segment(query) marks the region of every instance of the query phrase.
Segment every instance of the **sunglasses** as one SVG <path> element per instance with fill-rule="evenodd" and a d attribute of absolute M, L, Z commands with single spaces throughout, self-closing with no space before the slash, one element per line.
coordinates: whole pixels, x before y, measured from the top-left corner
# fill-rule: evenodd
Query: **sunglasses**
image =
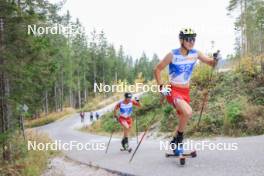
<path fill-rule="evenodd" d="M 185 41 L 190 42 L 195 42 L 195 37 L 188 37 L 184 38 Z"/>

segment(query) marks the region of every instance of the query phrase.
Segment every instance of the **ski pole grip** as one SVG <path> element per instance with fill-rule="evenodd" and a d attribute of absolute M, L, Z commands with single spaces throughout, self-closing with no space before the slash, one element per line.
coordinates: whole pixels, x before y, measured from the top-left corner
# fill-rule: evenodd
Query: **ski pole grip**
<path fill-rule="evenodd" d="M 214 60 L 219 60 L 220 58 L 219 59 L 220 50 L 217 50 L 217 52 L 213 53 L 213 56 Z"/>

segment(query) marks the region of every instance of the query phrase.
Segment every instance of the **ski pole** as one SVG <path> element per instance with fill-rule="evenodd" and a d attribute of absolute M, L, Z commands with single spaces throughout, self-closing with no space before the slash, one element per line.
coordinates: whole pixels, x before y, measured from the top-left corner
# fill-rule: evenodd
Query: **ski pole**
<path fill-rule="evenodd" d="M 136 133 L 137 145 L 138 143 L 138 119 L 136 115 L 135 119 L 136 123 Z M 137 97 L 135 97 L 135 99 L 139 104 L 139 98 Z"/>
<path fill-rule="evenodd" d="M 131 157 L 129 161 L 130 162 L 133 160 L 134 156 L 136 153 L 139 147 L 143 140 L 143 139 L 145 136 L 147 132 L 151 125 L 151 123 L 146 127 L 148 128 L 145 128 L 144 134 L 142 136 L 138 144 L 137 145 L 137 146 Z M 150 123 L 155 117 L 155 112 L 152 118 L 151 117 Z"/>
<path fill-rule="evenodd" d="M 112 137 L 114 130 L 112 130 L 109 141 L 108 142 L 107 147 L 105 153 L 106 154 L 107 154 L 108 150 Z"/>
<path fill-rule="evenodd" d="M 135 120 L 136 120 L 136 133 L 137 145 L 138 143 L 138 125 L 137 116 Z"/>
<path fill-rule="evenodd" d="M 207 95 L 205 95 L 203 100 L 202 107 L 200 112 L 199 119 L 197 125 L 198 128 L 200 123 L 200 122 L 204 108 L 205 104 L 209 91 L 208 89 Z M 211 82 L 212 74 L 213 73 L 211 73 L 208 83 L 207 87 L 208 87 L 210 82 Z"/>
<path fill-rule="evenodd" d="M 114 127 L 112 131 L 111 132 L 110 138 L 108 142 L 107 147 L 105 153 L 106 154 L 107 154 L 109 147 L 112 137 L 112 136 L 114 132 L 116 124 L 115 126 L 114 124 Z"/>
<path fill-rule="evenodd" d="M 197 125 L 198 128 L 200 123 L 200 122 L 204 108 L 205 104 L 205 102 L 209 93 L 209 89 L 210 91 L 209 86 L 211 84 L 213 73 L 213 71 L 212 71 L 209 78 L 207 86 L 206 86 L 208 90 L 207 95 L 205 95 L 203 100 L 202 107 L 200 112 L 199 119 Z M 218 58 L 217 58 L 220 52 L 220 50 L 218 50 L 215 56 L 215 53 L 213 56 L 215 60 L 218 60 Z"/>

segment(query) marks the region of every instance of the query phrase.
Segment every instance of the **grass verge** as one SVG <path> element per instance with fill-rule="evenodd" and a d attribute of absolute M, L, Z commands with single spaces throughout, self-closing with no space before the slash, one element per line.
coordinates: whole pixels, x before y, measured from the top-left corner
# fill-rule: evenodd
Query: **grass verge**
<path fill-rule="evenodd" d="M 27 145 L 27 141 L 35 141 L 38 143 L 44 143 L 51 142 L 51 140 L 47 134 L 42 133 L 38 133 L 35 131 L 31 130 L 27 130 L 26 133 L 26 142 L 22 137 L 22 136 L 17 133 L 14 134 L 10 142 L 11 143 L 12 155 L 12 161 L 8 162 L 4 162 L 2 161 L 0 168 L 0 176 L 34 176 L 41 175 L 41 174 L 46 168 L 48 163 L 48 159 L 52 157 L 57 156 L 60 154 L 58 151 L 47 150 L 28 150 Z"/>
<path fill-rule="evenodd" d="M 60 112 L 54 112 L 47 115 L 49 116 L 42 116 L 39 118 L 31 120 L 26 120 L 25 123 L 25 127 L 27 128 L 31 128 L 40 126 L 48 124 L 53 122 L 57 120 L 65 118 L 66 116 L 75 112 L 76 111 L 72 108 L 64 108 L 64 110 Z"/>

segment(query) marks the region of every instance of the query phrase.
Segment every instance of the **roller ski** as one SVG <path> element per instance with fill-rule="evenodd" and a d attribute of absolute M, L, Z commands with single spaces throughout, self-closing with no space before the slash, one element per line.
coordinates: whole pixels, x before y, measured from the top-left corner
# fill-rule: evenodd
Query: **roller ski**
<path fill-rule="evenodd" d="M 121 142 L 122 146 L 122 148 L 120 148 L 120 151 L 128 151 L 130 154 L 132 150 L 133 149 L 129 147 L 128 142 L 128 138 L 126 137 L 124 138 L 123 138 Z"/>
<path fill-rule="evenodd" d="M 183 146 L 183 142 L 182 144 L 183 138 L 183 133 L 179 132 L 178 132 L 176 137 L 174 137 L 172 141 L 170 143 L 171 148 L 173 149 L 173 153 L 167 153 L 166 152 L 165 157 L 169 158 L 167 157 L 175 157 L 179 158 L 180 164 L 181 165 L 185 165 L 185 162 L 186 158 L 193 158 L 197 156 L 197 155 L 196 151 L 193 151 L 189 153 L 184 153 Z"/>
<path fill-rule="evenodd" d="M 197 153 L 194 149 L 194 151 L 192 151 L 188 153 L 182 153 L 181 155 L 184 157 L 189 158 L 193 158 L 197 157 Z M 166 153 L 165 156 L 168 157 L 179 157 L 181 156 L 173 153 Z"/>
<path fill-rule="evenodd" d="M 131 153 L 133 149 L 132 148 L 128 148 L 124 149 L 125 148 L 120 148 L 120 151 L 129 151 L 127 152 Z"/>
<path fill-rule="evenodd" d="M 179 147 L 176 147 L 178 148 L 174 150 L 173 153 L 167 153 L 166 152 L 165 157 L 169 158 L 170 157 L 174 157 L 179 158 L 180 164 L 181 165 L 185 165 L 185 162 L 186 158 L 195 158 L 197 155 L 196 151 L 193 151 L 188 153 L 184 153 L 183 148 Z"/>

